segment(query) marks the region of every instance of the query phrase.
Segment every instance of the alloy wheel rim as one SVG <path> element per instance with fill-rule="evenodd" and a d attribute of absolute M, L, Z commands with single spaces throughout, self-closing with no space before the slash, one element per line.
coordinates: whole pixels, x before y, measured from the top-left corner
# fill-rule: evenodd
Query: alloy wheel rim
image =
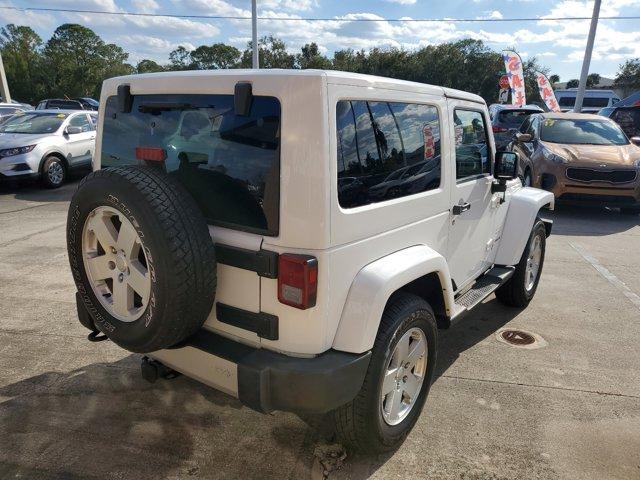
<path fill-rule="evenodd" d="M 87 277 L 94 293 L 101 304 L 109 314 L 123 322 L 132 322 L 141 317 L 148 305 L 151 289 L 151 278 L 144 246 L 134 226 L 126 216 L 112 207 L 102 206 L 92 210 L 86 220 L 83 228 L 82 241 L 83 261 Z"/>
<path fill-rule="evenodd" d="M 536 282 L 540 267 L 540 263 L 542 256 L 542 241 L 539 233 L 534 237 L 527 261 L 525 275 L 525 287 L 527 291 L 531 291 L 534 287 Z"/>
<path fill-rule="evenodd" d="M 56 185 L 62 182 L 64 174 L 63 166 L 58 162 L 54 162 L 49 165 L 47 172 L 48 177 L 51 183 Z"/>
<path fill-rule="evenodd" d="M 419 397 L 426 373 L 428 348 L 426 336 L 420 328 L 415 327 L 404 333 L 395 347 L 387 362 L 382 381 L 380 408 L 385 423 L 392 426 L 401 423 L 411 412 Z"/>

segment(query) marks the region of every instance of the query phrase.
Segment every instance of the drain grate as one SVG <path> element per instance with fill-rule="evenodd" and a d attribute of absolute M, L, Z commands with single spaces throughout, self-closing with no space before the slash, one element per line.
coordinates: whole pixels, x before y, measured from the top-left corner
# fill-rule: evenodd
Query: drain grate
<path fill-rule="evenodd" d="M 536 341 L 534 336 L 530 334 L 523 331 L 515 330 L 505 330 L 500 334 L 503 339 L 509 344 L 521 346 L 522 345 L 531 345 Z"/>

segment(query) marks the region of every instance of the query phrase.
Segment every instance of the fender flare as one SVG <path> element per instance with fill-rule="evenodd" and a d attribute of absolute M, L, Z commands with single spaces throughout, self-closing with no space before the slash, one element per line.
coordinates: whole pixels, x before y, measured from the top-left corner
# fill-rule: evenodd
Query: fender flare
<path fill-rule="evenodd" d="M 501 237 L 494 261 L 498 265 L 514 265 L 519 262 L 532 228 L 541 208 L 548 205 L 550 209 L 554 209 L 554 195 L 550 192 L 535 188 L 524 187 L 519 189 L 511 195 L 505 220 L 502 228 Z M 550 233 L 550 228 L 546 228 Z"/>
<path fill-rule="evenodd" d="M 365 266 L 359 271 L 351 285 L 332 347 L 337 350 L 355 353 L 362 353 L 372 348 L 376 337 L 383 312 L 390 296 L 396 291 L 413 281 L 428 274 L 436 273 L 440 280 L 446 313 L 450 317 L 454 304 L 452 283 L 447 262 L 443 256 L 426 245 L 417 245 L 396 252 L 381 258 Z"/>

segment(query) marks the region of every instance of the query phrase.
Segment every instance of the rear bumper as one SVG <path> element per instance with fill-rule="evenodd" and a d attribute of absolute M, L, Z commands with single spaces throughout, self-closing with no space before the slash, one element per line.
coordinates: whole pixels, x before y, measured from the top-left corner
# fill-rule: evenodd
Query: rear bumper
<path fill-rule="evenodd" d="M 297 358 L 241 344 L 204 329 L 178 347 L 150 353 L 150 357 L 177 371 L 236 397 L 246 406 L 265 413 L 278 410 L 306 413 L 324 413 L 348 402 L 356 396 L 362 385 L 370 359 L 370 352 L 354 354 L 330 350 L 312 358 Z"/>

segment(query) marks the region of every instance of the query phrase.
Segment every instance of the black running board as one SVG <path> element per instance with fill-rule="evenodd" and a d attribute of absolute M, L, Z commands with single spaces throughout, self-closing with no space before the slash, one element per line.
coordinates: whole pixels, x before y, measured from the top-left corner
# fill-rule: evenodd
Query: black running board
<path fill-rule="evenodd" d="M 511 278 L 515 271 L 515 267 L 495 267 L 487 271 L 485 274 L 478 278 L 471 288 L 455 298 L 454 311 L 449 322 L 452 324 L 458 321 L 467 312 L 471 310 L 479 304 L 502 285 Z"/>

